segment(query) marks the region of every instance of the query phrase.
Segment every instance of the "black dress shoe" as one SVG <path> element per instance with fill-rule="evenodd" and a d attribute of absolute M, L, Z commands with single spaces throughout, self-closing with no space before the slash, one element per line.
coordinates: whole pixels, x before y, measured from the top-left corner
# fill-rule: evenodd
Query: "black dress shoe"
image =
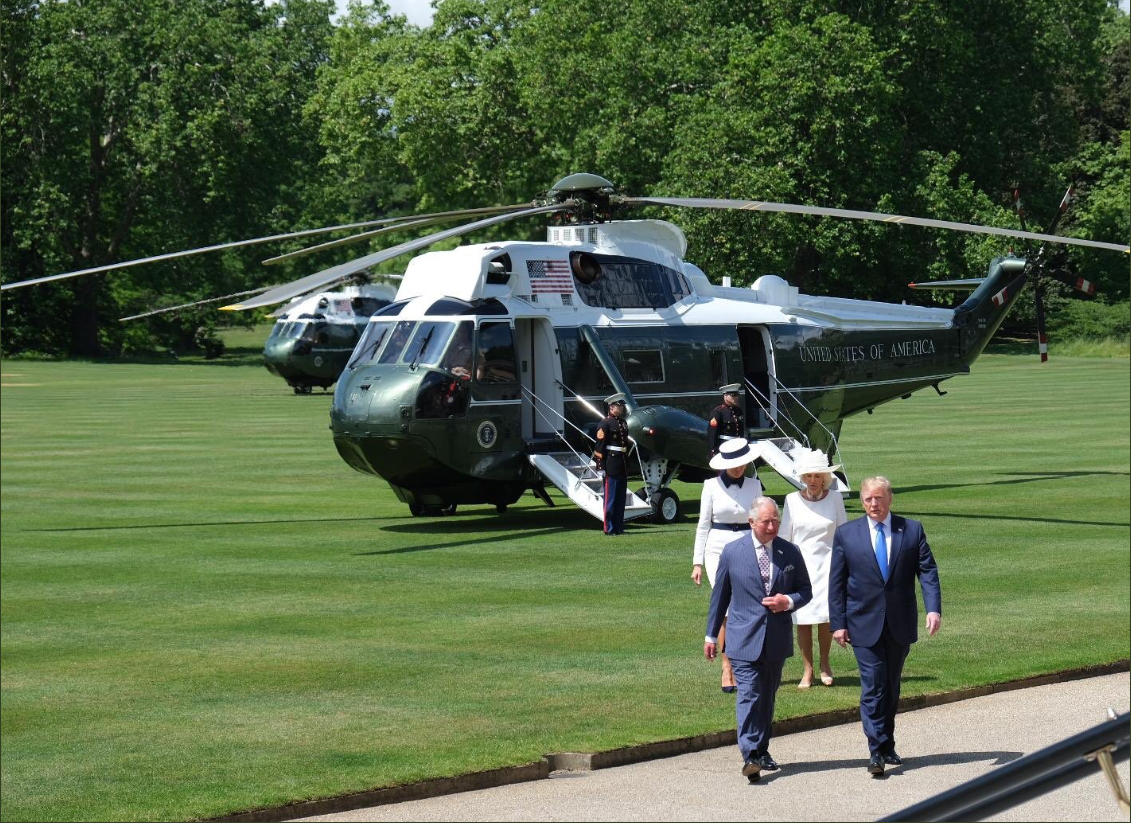
<path fill-rule="evenodd" d="M 779 770 L 779 766 L 773 758 L 767 753 L 762 755 L 759 759 L 760 766 L 763 771 L 774 771 Z"/>
<path fill-rule="evenodd" d="M 886 765 L 895 766 L 899 766 L 903 765 L 902 758 L 893 750 L 883 755 L 883 761 Z"/>
<path fill-rule="evenodd" d="M 883 775 L 885 770 L 884 759 L 880 754 L 873 754 L 871 757 L 867 767 L 867 771 L 874 776 L 879 776 Z"/>
<path fill-rule="evenodd" d="M 755 756 L 751 756 L 751 759 L 745 761 L 741 770 L 742 775 L 747 777 L 750 782 L 756 782 L 759 778 L 759 774 L 762 768 L 758 758 Z"/>

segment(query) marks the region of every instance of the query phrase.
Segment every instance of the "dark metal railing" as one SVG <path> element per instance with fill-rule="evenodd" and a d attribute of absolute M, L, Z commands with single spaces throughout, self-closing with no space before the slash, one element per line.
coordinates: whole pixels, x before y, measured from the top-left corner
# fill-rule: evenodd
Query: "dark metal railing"
<path fill-rule="evenodd" d="M 1130 731 L 1129 714 L 1124 714 L 1091 729 L 996 769 L 991 772 L 882 819 L 882 821 L 964 821 L 981 820 L 1092 775 L 1103 770 L 1124 814 L 1127 810 L 1127 796 L 1114 765 L 1128 760 Z"/>

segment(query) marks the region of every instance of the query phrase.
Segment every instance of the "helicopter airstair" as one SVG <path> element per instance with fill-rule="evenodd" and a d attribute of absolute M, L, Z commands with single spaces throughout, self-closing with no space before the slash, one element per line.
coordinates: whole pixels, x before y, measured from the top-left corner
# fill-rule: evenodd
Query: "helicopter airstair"
<path fill-rule="evenodd" d="M 764 461 L 789 483 L 799 489 L 805 486 L 798 472 L 792 455 L 801 453 L 806 447 L 800 441 L 787 437 L 752 440 L 752 447 Z M 830 490 L 846 495 L 851 489 L 844 479 L 834 474 Z"/>
<path fill-rule="evenodd" d="M 589 460 L 573 451 L 528 454 L 528 460 L 543 476 L 581 508 L 599 520 L 604 520 L 604 478 L 590 464 Z M 652 514 L 652 506 L 627 489 L 624 519 L 627 521 Z"/>

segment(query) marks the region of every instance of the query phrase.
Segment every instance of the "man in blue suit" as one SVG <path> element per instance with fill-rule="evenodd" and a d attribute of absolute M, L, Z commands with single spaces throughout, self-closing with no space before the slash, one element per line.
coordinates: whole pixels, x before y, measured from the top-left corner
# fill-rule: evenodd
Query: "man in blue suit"
<path fill-rule="evenodd" d="M 860 670 L 861 692 L 860 714 L 870 750 L 869 773 L 882 776 L 886 765 L 900 766 L 903 762 L 895 749 L 894 721 L 899 699 L 902 668 L 912 644 L 917 640 L 918 611 L 914 583 L 919 579 L 927 612 L 926 629 L 932 637 L 941 627 L 941 593 L 937 567 L 920 522 L 891 514 L 892 490 L 888 479 L 880 476 L 864 479 L 859 490 L 866 515 L 836 529 L 831 561 L 829 589 L 830 629 L 841 648 L 851 642 Z"/>
<path fill-rule="evenodd" d="M 742 773 L 751 782 L 758 781 L 760 771 L 778 769 L 768 751 L 776 695 L 785 659 L 793 655 L 793 635 L 790 611 L 808 604 L 813 591 L 803 557 L 795 545 L 776 536 L 780 520 L 777 504 L 769 497 L 759 497 L 753 503 L 748 520 L 752 530 L 726 546 L 721 554 L 707 621 L 704 656 L 713 661 L 717 650 L 716 638 L 725 619 L 727 627 L 726 644 L 738 689 L 736 708 L 738 743 L 743 759 Z"/>

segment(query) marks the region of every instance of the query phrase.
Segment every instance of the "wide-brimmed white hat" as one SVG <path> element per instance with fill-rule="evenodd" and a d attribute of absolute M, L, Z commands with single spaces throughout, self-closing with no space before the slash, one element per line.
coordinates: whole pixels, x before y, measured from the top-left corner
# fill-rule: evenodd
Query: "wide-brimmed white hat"
<path fill-rule="evenodd" d="M 744 438 L 735 438 L 721 442 L 718 453 L 711 459 L 709 464 L 712 469 L 721 470 L 746 465 L 754 461 L 759 455 L 756 449 Z"/>
<path fill-rule="evenodd" d="M 830 465 L 828 456 L 819 449 L 803 449 L 794 461 L 796 474 L 799 478 L 806 474 L 831 474 L 842 467 L 838 465 Z"/>

